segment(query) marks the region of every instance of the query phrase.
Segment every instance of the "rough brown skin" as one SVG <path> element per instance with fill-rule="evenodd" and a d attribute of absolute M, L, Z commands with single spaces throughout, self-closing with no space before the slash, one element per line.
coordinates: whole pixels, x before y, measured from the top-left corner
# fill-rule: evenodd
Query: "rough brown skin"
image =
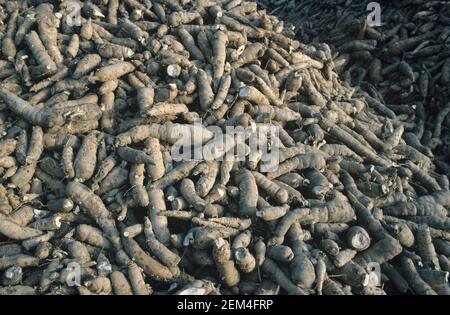
<path fill-rule="evenodd" d="M 154 93 L 154 88 L 150 86 L 146 87 L 142 87 L 137 90 L 137 94 L 136 96 L 138 105 L 141 113 L 144 113 L 153 106 L 154 98 L 155 91 Z"/>
<path fill-rule="evenodd" d="M 159 215 L 159 211 L 166 209 L 164 198 L 164 194 L 162 190 L 156 188 L 148 190 L 149 204 L 148 210 L 150 219 L 155 235 L 159 241 L 165 245 L 168 245 L 170 241 L 170 233 L 167 226 L 168 222 L 166 217 Z"/>
<path fill-rule="evenodd" d="M 337 274 L 341 275 L 343 283 L 348 285 L 355 286 L 365 286 L 368 280 L 368 275 L 365 269 L 358 264 L 351 261 L 343 266 L 333 271 Z"/>
<path fill-rule="evenodd" d="M 153 183 L 153 187 L 161 189 L 163 189 L 176 183 L 189 174 L 192 170 L 199 162 L 197 161 L 189 161 L 180 164 L 164 176 L 158 180 Z"/>
<path fill-rule="evenodd" d="M 34 217 L 34 210 L 32 207 L 28 206 L 25 205 L 14 211 L 8 218 L 11 221 L 21 226 L 26 226 L 30 224 L 33 221 Z"/>
<path fill-rule="evenodd" d="M 220 80 L 216 95 L 212 104 L 211 105 L 211 109 L 215 110 L 219 110 L 224 104 L 226 98 L 228 94 L 230 87 L 231 87 L 232 79 L 230 75 L 224 75 Z M 219 116 L 221 115 L 216 115 Z"/>
<path fill-rule="evenodd" d="M 360 253 L 355 257 L 354 261 L 362 266 L 366 266 L 367 263 L 374 262 L 383 263 L 390 260 L 400 254 L 402 249 L 401 245 L 398 241 L 391 237 L 387 237 L 379 241 L 373 245 L 367 250 Z"/>
<path fill-rule="evenodd" d="M 204 198 L 210 193 L 214 186 L 219 170 L 219 162 L 215 161 L 208 161 L 197 165 L 192 174 L 200 175 L 199 179 L 195 185 L 196 191 L 200 197 Z"/>
<path fill-rule="evenodd" d="M 59 125 L 63 123 L 61 118 L 54 115 L 51 111 L 44 109 L 38 109 L 32 106 L 27 102 L 19 97 L 8 91 L 4 89 L 0 89 L 0 99 L 2 99 L 14 113 L 20 116 L 34 125 L 46 127 L 51 127 L 55 125 Z"/>
<path fill-rule="evenodd" d="M 29 255 L 21 254 L 16 254 L 18 255 L 13 255 L 0 258 L 0 270 L 3 270 L 7 268 L 15 265 L 23 268 L 37 266 L 40 260 L 35 257 Z"/>
<path fill-rule="evenodd" d="M 83 224 L 80 224 L 77 228 L 76 230 L 77 234 L 77 238 L 81 241 L 91 245 L 94 246 L 107 249 L 111 248 L 111 244 L 110 242 L 105 236 L 102 231 L 92 226 L 87 225 Z"/>
<path fill-rule="evenodd" d="M 271 221 L 276 220 L 282 217 L 286 214 L 289 209 L 289 205 L 284 205 L 286 206 L 274 207 L 265 207 L 260 210 L 256 211 L 256 216 L 266 221 Z"/>
<path fill-rule="evenodd" d="M 236 68 L 235 69 L 239 68 L 244 65 L 251 62 L 256 59 L 260 56 L 264 54 L 264 52 L 265 46 L 260 43 L 254 43 L 249 45 L 248 45 L 242 53 L 239 59 L 231 64 L 232 68 Z"/>
<path fill-rule="evenodd" d="M 237 235 L 233 241 L 231 247 L 234 251 L 235 250 L 239 248 L 246 248 L 250 245 L 251 239 L 251 231 L 249 230 L 247 230 Z"/>
<path fill-rule="evenodd" d="M 182 114 L 188 113 L 189 111 L 188 107 L 184 104 L 178 103 L 174 103 L 160 102 L 158 103 L 153 105 L 153 107 L 145 112 L 145 114 L 151 117 L 157 117 L 166 115 L 167 116 L 176 116 Z"/>
<path fill-rule="evenodd" d="M 256 88 L 252 86 L 246 86 L 242 88 L 241 88 L 239 92 L 239 97 L 244 100 L 251 102 L 256 105 L 256 104 L 260 104 L 264 106 L 270 106 L 270 102 L 266 96 L 260 91 Z"/>
<path fill-rule="evenodd" d="M 403 269 L 403 274 L 409 285 L 415 294 L 422 295 L 435 295 L 437 294 L 420 276 L 412 260 L 406 257 L 402 257 L 401 262 Z"/>
<path fill-rule="evenodd" d="M 332 223 L 345 223 L 350 221 L 354 219 L 355 215 L 354 209 L 352 208 L 350 203 L 344 200 L 336 200 L 336 199 L 316 207 L 311 207 L 308 211 L 304 211 L 301 218 L 300 217 L 300 222 L 305 223 L 305 224 L 309 222 L 313 223 L 321 223 L 325 222 Z"/>
<path fill-rule="evenodd" d="M 160 179 L 165 174 L 165 170 L 163 158 L 159 141 L 157 138 L 148 138 L 145 142 L 145 147 L 143 150 L 152 160 L 153 164 L 146 164 L 145 167 L 147 175 L 151 177 L 153 181 Z"/>
<path fill-rule="evenodd" d="M 294 223 L 289 230 L 289 236 L 291 240 L 291 244 L 292 250 L 294 254 L 294 258 L 290 261 L 289 265 L 291 273 L 290 277 L 293 282 L 299 286 L 303 288 L 311 288 L 314 282 L 316 277 L 313 264 L 308 256 L 307 250 L 305 247 L 303 232 L 299 223 Z"/>
<path fill-rule="evenodd" d="M 373 206 L 373 201 L 359 190 L 352 176 L 345 171 L 346 170 L 341 170 L 340 175 L 340 180 L 344 186 L 345 190 L 349 193 L 357 197 L 358 197 L 359 202 L 363 204 L 364 206 L 368 208 L 372 208 Z"/>
<path fill-rule="evenodd" d="M 152 225 L 148 217 L 144 217 L 144 232 L 146 240 L 147 245 L 150 250 L 153 254 L 159 258 L 159 260 L 169 267 L 176 267 L 182 259 L 178 255 L 174 253 L 158 240 L 154 234 Z"/>
<path fill-rule="evenodd" d="M 78 53 L 79 49 L 79 42 L 80 40 L 78 34 L 73 34 L 67 47 L 65 53 L 66 56 L 71 59 L 75 58 Z"/>
<path fill-rule="evenodd" d="M 225 64 L 226 60 L 226 47 L 228 43 L 228 37 L 226 32 L 219 28 L 214 34 L 211 45 L 212 47 L 214 57 L 213 62 L 213 81 L 217 84 L 222 77 L 224 73 Z"/>
<path fill-rule="evenodd" d="M 306 294 L 302 289 L 294 284 L 283 272 L 276 264 L 275 262 L 268 258 L 267 257 L 261 267 L 262 271 L 266 274 L 281 286 L 286 291 L 291 294 L 302 295 Z"/>
<path fill-rule="evenodd" d="M 187 202 L 194 207 L 197 211 L 203 211 L 206 205 L 205 201 L 196 193 L 196 192 L 194 184 L 191 180 L 187 179 L 185 179 L 181 181 L 180 186 L 180 192 Z"/>
<path fill-rule="evenodd" d="M 178 31 L 178 34 L 183 44 L 190 53 L 193 58 L 200 61 L 205 61 L 205 57 L 204 57 L 202 52 L 199 48 L 195 43 L 194 39 L 190 33 L 184 28 L 180 27 Z"/>
<path fill-rule="evenodd" d="M 61 53 L 57 44 L 57 35 L 58 31 L 56 26 L 58 22 L 57 18 L 53 14 L 53 7 L 49 4 L 40 4 L 36 9 L 39 35 L 43 43 L 49 54 L 58 66 L 63 62 L 63 57 Z"/>
<path fill-rule="evenodd" d="M 392 265 L 386 262 L 386 263 L 382 264 L 381 269 L 382 267 L 382 272 L 386 274 L 390 279 L 398 290 L 403 293 L 406 293 L 409 288 L 408 282 L 406 280 L 398 270 L 397 268 L 396 268 Z"/>
<path fill-rule="evenodd" d="M 287 203 L 288 199 L 288 192 L 277 185 L 276 183 L 272 182 L 263 175 L 257 172 L 253 171 L 252 173 L 258 186 L 263 189 L 266 193 L 277 201 L 281 204 Z"/>
<path fill-rule="evenodd" d="M 283 245 L 273 245 L 268 247 L 267 252 L 267 256 L 272 259 L 278 261 L 286 263 L 290 262 L 294 257 L 294 253 L 292 251 L 290 247 Z"/>
<path fill-rule="evenodd" d="M 448 295 L 449 290 L 448 287 L 448 279 L 449 273 L 445 271 L 436 270 L 428 269 L 421 269 L 420 271 L 419 269 L 419 274 L 422 278 L 428 284 L 440 295 Z"/>
<path fill-rule="evenodd" d="M 149 289 L 146 285 L 143 274 L 142 273 L 139 266 L 134 262 L 130 262 L 128 265 L 127 271 L 129 280 L 130 280 L 130 284 L 135 295 L 149 295 L 150 293 Z"/>
<path fill-rule="evenodd" d="M 101 57 L 97 54 L 88 54 L 85 56 L 78 62 L 76 67 L 72 74 L 73 79 L 78 79 L 88 74 L 100 65 L 101 61 Z"/>
<path fill-rule="evenodd" d="M 67 141 L 63 148 L 62 154 L 61 159 L 62 157 L 61 166 L 65 175 L 68 179 L 71 179 L 75 177 L 75 171 L 73 161 L 74 163 L 74 147 L 73 143 L 70 142 L 72 141 Z"/>
<path fill-rule="evenodd" d="M 12 208 L 7 197 L 7 192 L 6 188 L 2 185 L 0 185 L 0 213 L 5 215 L 9 215 L 11 213 L 12 209 Z"/>
<path fill-rule="evenodd" d="M 127 183 L 129 178 L 129 172 L 124 163 L 113 168 L 112 170 L 99 185 L 98 189 L 97 194 L 102 195 L 112 190 L 117 189 L 121 187 Z"/>
<path fill-rule="evenodd" d="M 425 224 L 421 224 L 415 234 L 418 252 L 422 259 L 423 263 L 425 267 L 434 268 L 439 268 L 439 262 L 434 245 L 433 245 L 429 227 Z"/>
<path fill-rule="evenodd" d="M 275 171 L 266 173 L 269 179 L 273 179 L 285 174 L 296 169 L 299 170 L 311 168 L 318 170 L 322 169 L 326 166 L 326 161 L 322 154 L 315 153 L 306 153 L 308 154 L 299 155 L 290 159 L 279 165 L 278 169 Z"/>
<path fill-rule="evenodd" d="M 122 76 L 135 70 L 135 68 L 132 63 L 126 62 L 118 62 L 118 63 L 111 65 L 105 66 L 101 68 L 98 69 L 90 79 L 90 80 L 95 81 L 105 82 L 113 80 L 118 78 Z"/>
<path fill-rule="evenodd" d="M 355 212 L 358 219 L 363 227 L 367 228 L 370 234 L 371 235 L 379 239 L 383 239 L 387 235 L 386 231 L 380 222 L 380 221 L 375 218 L 371 212 L 367 208 L 363 206 L 353 194 L 349 192 L 347 195 L 351 203 L 355 208 Z"/>
<path fill-rule="evenodd" d="M 98 143 L 98 132 L 93 131 L 84 138 L 80 148 L 78 151 L 74 161 L 74 167 L 76 179 L 81 182 L 84 182 L 91 178 L 94 174 L 96 163 Z"/>
<path fill-rule="evenodd" d="M 162 265 L 151 257 L 141 248 L 137 242 L 130 238 L 123 238 L 122 241 L 124 247 L 127 252 L 136 262 L 144 271 L 146 275 L 154 279 L 167 281 L 173 278 L 174 276 L 170 270 L 166 267 Z"/>
<path fill-rule="evenodd" d="M 18 142 L 14 139 L 5 139 L 0 141 L 0 157 L 5 157 L 11 155 L 16 150 Z"/>
<path fill-rule="evenodd" d="M 150 157 L 142 151 L 127 147 L 121 147 L 116 150 L 119 156 L 119 157 L 128 162 L 138 164 L 154 164 L 154 163 Z"/>
<path fill-rule="evenodd" d="M 91 256 L 86 246 L 82 243 L 78 241 L 72 240 L 67 240 L 66 243 L 67 250 L 70 254 L 72 257 L 76 259 L 82 263 L 86 263 L 90 261 L 91 260 Z"/>
<path fill-rule="evenodd" d="M 55 232 L 51 231 L 36 237 L 35 237 L 25 240 L 21 242 L 22 247 L 29 251 L 29 250 L 36 249 L 36 252 L 39 245 L 48 242 L 55 236 Z"/>
<path fill-rule="evenodd" d="M 77 204 L 88 212 L 89 215 L 93 218 L 109 239 L 115 248 L 120 249 L 121 247 L 120 240 L 120 236 L 110 212 L 106 208 L 101 199 L 96 195 L 86 186 L 80 183 L 74 182 L 67 183 L 66 191 L 67 195 Z"/>
<path fill-rule="evenodd" d="M 30 286 L 18 285 L 14 285 L 16 286 L 12 286 L 3 288 L 0 289 L 0 295 L 35 295 L 37 294 L 36 289 Z"/>
<path fill-rule="evenodd" d="M 320 127 L 322 128 L 333 136 L 341 141 L 345 144 L 352 150 L 361 156 L 367 157 L 367 159 L 375 164 L 388 167 L 391 165 L 386 161 L 377 156 L 375 152 L 371 148 L 366 147 L 357 140 L 355 139 L 349 134 L 344 130 L 343 131 L 340 127 L 325 119 L 321 119 L 319 122 Z"/>
<path fill-rule="evenodd" d="M 85 284 L 89 291 L 93 292 L 94 294 L 103 295 L 108 295 L 112 292 L 111 281 L 106 277 L 98 277 L 91 280 L 85 282 Z"/>
<path fill-rule="evenodd" d="M 239 202 L 241 214 L 245 216 L 254 216 L 257 210 L 256 205 L 257 204 L 258 188 L 255 179 L 253 175 L 250 171 L 246 170 L 242 170 L 236 175 L 236 180 L 239 186 L 240 192 L 240 198 Z"/>
<path fill-rule="evenodd" d="M 427 196 L 422 196 L 415 200 L 404 202 L 399 202 L 394 205 L 384 207 L 385 214 L 400 216 L 418 216 L 416 215 L 425 216 L 435 216 L 443 218 L 447 217 L 446 216 L 445 211 L 446 211 L 444 207 L 438 204 L 431 199 L 423 197 Z"/>
<path fill-rule="evenodd" d="M 146 190 L 144 186 L 144 180 L 145 176 L 144 174 L 145 168 L 145 164 L 133 164 L 130 170 L 129 177 L 129 182 L 133 187 L 132 194 L 134 198 L 139 206 L 144 207 L 148 206 L 149 202 L 148 195 Z"/>
<path fill-rule="evenodd" d="M 94 192 L 95 191 L 99 189 L 99 185 L 107 176 L 114 168 L 118 162 L 117 156 L 115 154 L 111 154 L 105 159 L 104 159 L 98 167 L 96 172 L 93 178 L 92 179 L 92 183 L 91 188 Z"/>
<path fill-rule="evenodd" d="M 41 235 L 42 231 L 32 228 L 24 226 L 21 226 L 14 222 L 10 220 L 6 215 L 0 214 L 0 233 L 5 236 L 11 239 L 18 240 L 23 240 Z"/>
<path fill-rule="evenodd" d="M 334 240 L 330 239 L 323 239 L 320 244 L 320 248 L 328 255 L 334 257 L 335 257 L 340 253 L 340 249 L 338 244 Z"/>
<path fill-rule="evenodd" d="M 123 227 L 122 233 L 123 237 L 128 238 L 134 238 L 142 234 L 143 230 L 143 225 L 141 224 L 134 224 L 136 225 L 131 225 L 124 228 Z"/>
<path fill-rule="evenodd" d="M 32 163 L 32 164 L 21 166 L 17 171 L 11 179 L 11 185 L 20 189 L 24 188 L 30 181 L 35 173 L 37 167 L 36 163 Z"/>
<path fill-rule="evenodd" d="M 211 84 L 205 71 L 203 70 L 198 70 L 197 73 L 197 82 L 199 97 L 200 104 L 202 109 L 205 110 L 209 109 L 214 100 L 214 93 Z"/>
<path fill-rule="evenodd" d="M 14 58 L 16 54 L 17 50 L 15 44 L 13 40 L 13 36 L 16 28 L 16 24 L 18 16 L 18 11 L 16 10 L 9 15 L 9 19 L 7 25 L 7 30 L 5 36 L 3 37 L 2 44 L 2 51 L 3 55 L 9 58 Z"/>
<path fill-rule="evenodd" d="M 240 276 L 239 272 L 236 268 L 232 257 L 230 246 L 228 242 L 222 238 L 217 238 L 214 242 L 212 255 L 217 268 L 223 280 L 224 284 L 230 287 L 237 285 L 240 281 Z"/>
<path fill-rule="evenodd" d="M 133 295 L 133 292 L 131 286 L 124 273 L 123 273 L 119 271 L 115 271 L 110 274 L 110 279 L 112 287 L 113 290 L 116 295 Z"/>
<path fill-rule="evenodd" d="M 309 209 L 303 208 L 298 208 L 290 211 L 278 222 L 276 228 L 274 229 L 273 236 L 269 242 L 269 245 L 282 244 L 285 236 L 293 224 L 303 217 L 308 210 Z"/>
<path fill-rule="evenodd" d="M 393 232 L 392 234 L 402 245 L 403 246 L 409 248 L 413 246 L 415 242 L 415 238 L 413 233 L 411 229 L 405 223 L 401 222 L 392 225 Z"/>
<path fill-rule="evenodd" d="M 56 71 L 56 65 L 46 50 L 41 40 L 38 35 L 35 31 L 32 31 L 25 36 L 25 40 L 34 57 L 38 62 L 42 66 L 51 73 Z"/>
<path fill-rule="evenodd" d="M 136 126 L 124 133 L 120 134 L 116 137 L 115 144 L 117 147 L 124 146 L 146 140 L 150 137 L 157 138 L 161 141 L 166 141 L 173 144 L 182 138 L 182 136 L 189 132 L 193 135 L 194 132 L 199 132 L 201 136 L 201 142 L 212 139 L 213 134 L 202 127 L 194 127 L 190 125 L 178 124 L 169 122 L 161 125 L 156 124 Z"/>
<path fill-rule="evenodd" d="M 25 161 L 27 164 L 31 164 L 36 163 L 39 159 L 43 151 L 43 137 L 44 133 L 41 127 L 34 127 L 31 135 L 30 140 L 28 147 L 27 156 L 26 155 Z"/>

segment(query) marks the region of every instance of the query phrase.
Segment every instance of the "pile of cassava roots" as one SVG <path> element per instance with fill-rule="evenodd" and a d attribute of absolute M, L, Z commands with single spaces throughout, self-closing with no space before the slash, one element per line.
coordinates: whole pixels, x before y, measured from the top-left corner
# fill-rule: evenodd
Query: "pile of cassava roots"
<path fill-rule="evenodd" d="M 328 43 L 332 50 L 336 73 L 345 81 L 354 86 L 359 86 L 369 94 L 379 98 L 396 113 L 409 115 L 417 136 L 423 144 L 431 149 L 435 154 L 444 158 L 450 156 L 450 105 L 449 101 L 450 93 L 448 86 L 450 82 L 450 54 L 448 50 L 450 46 L 450 1 L 408 0 L 384 0 L 375 2 L 380 8 L 380 25 L 369 25 L 368 20 L 373 21 L 371 17 L 375 11 L 371 1 L 333 0 L 312 1 L 308 0 L 257 0 L 262 7 L 282 18 L 286 23 L 295 27 L 296 37 L 304 43 L 323 42 Z M 437 160 L 437 166 L 449 173 L 448 165 L 442 164 Z"/>
<path fill-rule="evenodd" d="M 449 294 L 450 248 L 450 201 L 448 149 L 448 93 L 449 62 L 445 42 L 428 34 L 449 34 L 445 18 L 427 20 L 427 13 L 415 14 L 408 25 L 401 21 L 410 15 L 399 15 L 390 36 L 352 20 L 333 31 L 336 41 L 312 40 L 313 34 L 299 33 L 253 3 L 245 0 L 104 0 L 0 1 L 0 294 L 106 295 L 219 294 L 375 295 L 390 294 Z M 445 12 L 445 5 L 426 5 L 435 1 L 407 1 L 432 12 Z M 244 131 L 241 138 L 225 132 L 232 128 Z M 271 131 L 255 141 L 258 130 Z M 424 68 L 409 61 L 420 57 Z M 434 54 L 422 51 L 439 45 Z M 196 151 L 211 153 L 196 158 Z"/>

